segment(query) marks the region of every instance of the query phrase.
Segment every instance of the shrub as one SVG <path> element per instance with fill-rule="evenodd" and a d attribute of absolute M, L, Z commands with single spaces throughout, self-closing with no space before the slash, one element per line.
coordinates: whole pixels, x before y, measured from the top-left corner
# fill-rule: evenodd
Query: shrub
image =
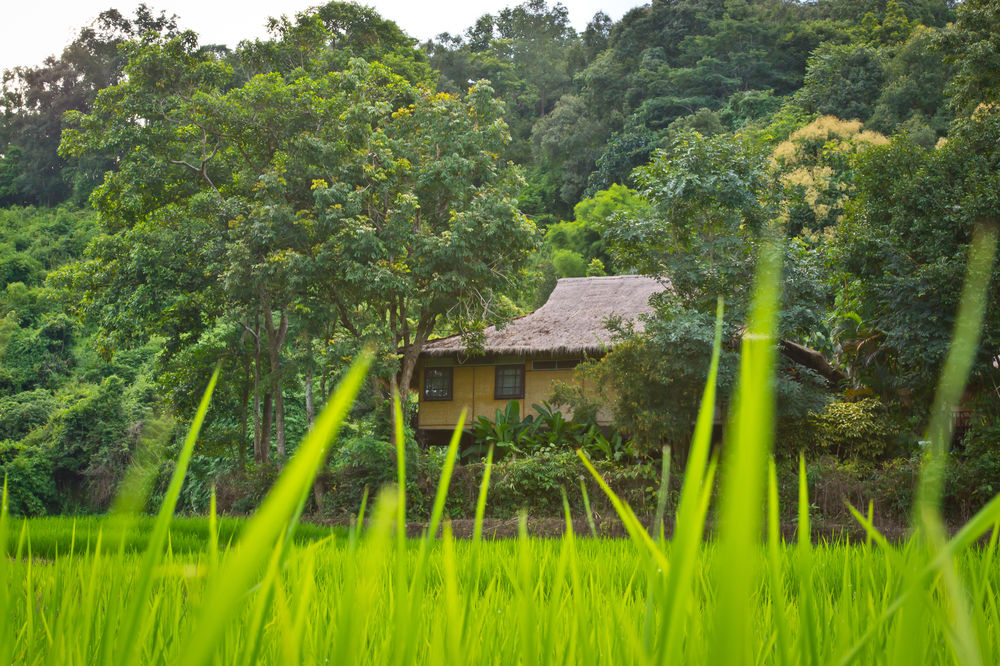
<path fill-rule="evenodd" d="M 945 485 L 945 512 L 957 520 L 967 519 L 1000 491 L 1000 423 L 994 418 L 986 418 L 972 425 L 962 442 L 962 446 L 953 453 Z"/>
<path fill-rule="evenodd" d="M 496 460 L 500 460 L 508 455 L 521 453 L 535 447 L 532 437 L 535 426 L 534 417 L 530 414 L 521 419 L 519 402 L 511 399 L 502 410 L 497 408 L 493 420 L 481 415 L 473 424 L 473 438 L 475 445 L 464 453 L 466 457 L 485 455 L 490 446 L 494 447 Z"/>
<path fill-rule="evenodd" d="M 130 437 L 122 406 L 122 397 L 125 388 L 123 380 L 113 375 L 97 386 L 86 386 L 78 397 L 67 406 L 57 411 L 53 419 L 53 435 L 57 466 L 67 472 L 84 475 L 92 493 L 101 499 L 95 508 L 106 508 L 114 494 L 114 489 L 131 459 L 130 445 L 134 438 Z"/>
<path fill-rule="evenodd" d="M 220 512 L 242 515 L 252 513 L 270 490 L 278 475 L 278 468 L 273 462 L 269 461 L 259 465 L 252 465 L 244 470 L 233 470 L 219 477 L 216 483 L 217 506 Z"/>
<path fill-rule="evenodd" d="M 581 479 L 585 482 L 593 509 L 611 511 L 604 492 L 598 488 L 574 451 L 542 451 L 532 456 L 504 461 L 493 469 L 487 509 L 491 516 L 499 518 L 509 517 L 522 510 L 533 516 L 562 516 L 562 498 L 561 489 L 565 489 L 572 510 L 579 516 L 584 511 L 580 483 Z M 639 513 L 650 513 L 655 506 L 655 497 L 659 482 L 659 470 L 653 464 L 620 466 L 604 461 L 597 461 L 595 466 L 609 484 Z"/>
<path fill-rule="evenodd" d="M 395 445 L 384 435 L 390 428 L 377 413 L 353 423 L 345 423 L 337 449 L 333 452 L 329 472 L 322 477 L 323 484 L 329 491 L 324 495 L 322 511 L 327 514 L 356 513 L 367 486 L 371 498 L 375 497 L 381 487 L 395 482 L 397 478 Z M 420 456 L 413 430 L 406 426 L 404 431 L 407 467 L 407 480 L 410 484 L 417 479 Z"/>
<path fill-rule="evenodd" d="M 45 449 L 6 441 L 0 441 L 0 473 L 7 481 L 9 508 L 13 515 L 24 516 L 42 515 L 55 510 L 59 500 L 54 480 L 52 460 Z"/>
<path fill-rule="evenodd" d="M 56 405 L 56 401 L 48 390 L 41 389 L 17 394 L 8 397 L 0 398 L 0 439 L 20 440 L 33 429 L 48 422 L 50 416 Z"/>
<path fill-rule="evenodd" d="M 786 429 L 779 441 L 779 453 L 795 454 L 802 450 L 811 458 L 829 454 L 841 460 L 850 459 L 873 461 L 882 459 L 890 449 L 898 429 L 893 427 L 893 422 L 885 406 L 877 398 L 867 398 L 854 402 L 831 402 L 820 412 L 810 414 L 806 421 Z"/>

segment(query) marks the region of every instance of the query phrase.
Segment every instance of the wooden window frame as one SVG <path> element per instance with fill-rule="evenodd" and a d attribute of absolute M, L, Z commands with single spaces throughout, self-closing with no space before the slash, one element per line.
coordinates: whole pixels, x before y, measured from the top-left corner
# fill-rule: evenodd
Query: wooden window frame
<path fill-rule="evenodd" d="M 494 400 L 506 400 L 523 399 L 525 394 L 525 364 L 512 364 L 496 365 L 494 372 Z M 501 370 L 512 370 L 510 369 L 518 370 L 520 378 L 520 390 L 518 394 L 502 394 L 500 382 Z"/>
<path fill-rule="evenodd" d="M 454 380 L 454 368 L 450 366 L 438 366 L 436 367 L 425 367 L 424 370 L 422 397 L 423 401 L 428 402 L 441 402 L 453 400 Z M 433 397 L 428 395 L 428 388 L 427 381 L 429 372 L 445 372 L 447 379 L 447 397 Z"/>

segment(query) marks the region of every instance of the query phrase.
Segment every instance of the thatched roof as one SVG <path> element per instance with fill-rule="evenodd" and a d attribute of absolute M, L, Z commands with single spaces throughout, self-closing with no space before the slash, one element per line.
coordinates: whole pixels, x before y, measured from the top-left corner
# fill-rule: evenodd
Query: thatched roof
<path fill-rule="evenodd" d="M 649 300 L 652 295 L 664 290 L 664 285 L 648 276 L 619 276 L 560 279 L 546 303 L 536 311 L 513 320 L 500 330 L 495 327 L 485 329 L 484 353 L 511 355 L 580 353 L 599 353 L 608 347 L 612 336 L 604 324 L 613 315 L 635 322 L 638 331 L 644 326 L 637 316 L 652 311 Z M 465 352 L 461 334 L 427 342 L 421 354 L 431 356 L 446 356 Z"/>

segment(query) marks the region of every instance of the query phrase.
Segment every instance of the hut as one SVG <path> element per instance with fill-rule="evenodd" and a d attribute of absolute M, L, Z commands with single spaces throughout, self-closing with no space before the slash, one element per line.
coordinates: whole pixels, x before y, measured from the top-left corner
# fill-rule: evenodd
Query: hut
<path fill-rule="evenodd" d="M 491 418 L 511 400 L 519 401 L 521 414 L 530 413 L 531 406 L 542 402 L 551 395 L 553 382 L 585 382 L 572 371 L 583 359 L 603 355 L 613 341 L 605 323 L 612 316 L 632 321 L 639 331 L 644 325 L 639 315 L 651 312 L 650 297 L 665 288 L 658 280 L 641 275 L 560 279 L 547 301 L 539 310 L 513 320 L 503 327 L 490 327 L 485 330 L 481 349 L 471 353 L 461 335 L 436 339 L 424 345 L 416 368 L 414 386 L 419 394 L 418 428 L 429 442 L 438 439 L 433 435 L 453 432 L 463 408 L 467 409 L 467 424 L 482 416 Z M 598 423 L 609 424 L 611 419 L 610 408 L 598 413 Z"/>

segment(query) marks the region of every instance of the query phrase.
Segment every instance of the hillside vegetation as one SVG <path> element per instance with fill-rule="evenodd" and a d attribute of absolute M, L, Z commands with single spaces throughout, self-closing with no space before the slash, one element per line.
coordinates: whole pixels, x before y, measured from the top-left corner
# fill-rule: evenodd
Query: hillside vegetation
<path fill-rule="evenodd" d="M 364 348 L 376 354 L 371 376 L 308 502 L 310 514 L 344 518 L 364 495 L 393 480 L 390 396 L 411 384 L 421 347 L 435 336 L 476 332 L 541 305 L 558 277 L 642 273 L 670 282 L 641 333 L 613 321 L 614 351 L 577 369 L 616 398 L 613 433 L 595 428 L 593 400 L 565 385 L 551 397 L 550 418 L 496 464 L 512 490 L 495 515 L 553 511 L 552 494 L 581 472 L 570 450 L 582 446 L 652 509 L 663 447 L 668 444 L 677 470 L 686 459 L 715 333 L 717 298 L 725 301 L 718 388 L 723 411 L 731 406 L 760 249 L 780 237 L 783 299 L 778 326 L 776 453 L 784 489 L 798 453 L 804 451 L 833 520 L 845 518 L 843 498 L 874 500 L 901 524 L 908 514 L 935 387 L 947 356 L 973 236 L 1000 223 L 999 4 L 994 0 L 820 0 L 679 0 L 636 7 L 616 22 L 600 12 L 577 33 L 564 6 L 531 0 L 482 17 L 464 32 L 418 44 L 389 19 L 356 4 L 333 2 L 269 22 L 270 36 L 229 47 L 205 45 L 176 17 L 141 6 L 132 17 L 106 10 L 57 56 L 5 72 L 0 114 L 0 464 L 9 481 L 11 510 L 20 515 L 106 511 L 130 465 L 155 469 L 151 502 L 162 496 L 184 429 L 215 366 L 223 375 L 180 497 L 182 511 L 205 512 L 214 485 L 222 508 L 239 514 L 255 508 L 353 358 Z M 999 415 L 1000 284 L 989 267 L 985 322 L 963 399 L 943 498 L 950 520 L 966 519 L 1000 488 Z M 440 452 L 422 450 L 408 427 L 413 489 L 433 487 L 443 461 Z M 416 518 L 429 511 L 429 490 L 409 504 Z M 557 422 L 552 406 L 572 407 L 573 424 Z M 497 443 L 497 432 L 483 426 L 478 444 Z M 469 488 L 483 470 L 470 460 Z"/>

